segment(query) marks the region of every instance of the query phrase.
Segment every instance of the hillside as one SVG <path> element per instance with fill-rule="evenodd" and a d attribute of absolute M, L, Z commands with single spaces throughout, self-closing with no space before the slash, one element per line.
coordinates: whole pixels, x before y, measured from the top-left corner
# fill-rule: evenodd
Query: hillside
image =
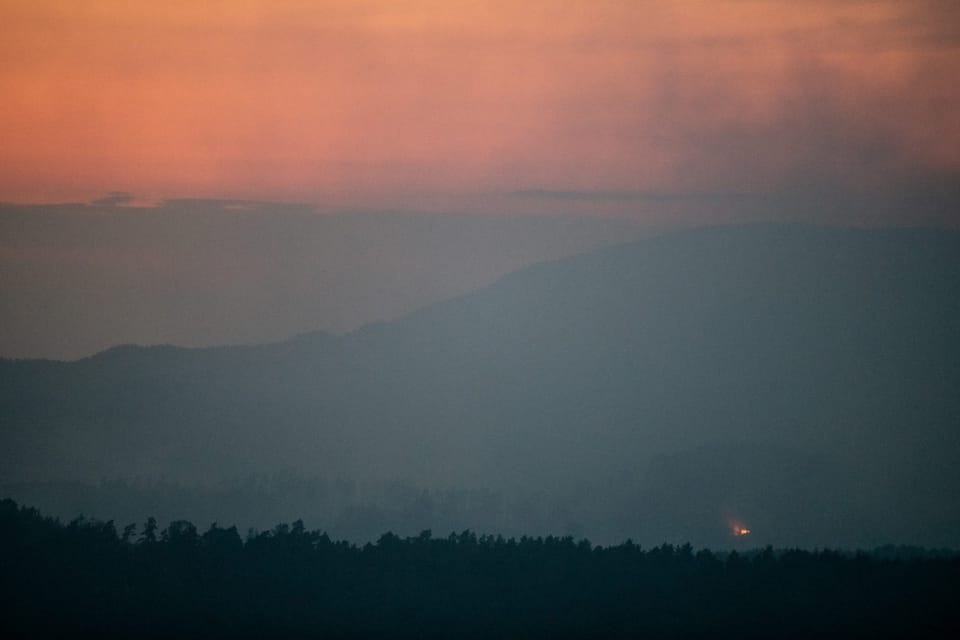
<path fill-rule="evenodd" d="M 163 477 L 202 484 L 249 473 L 286 471 L 375 480 L 402 478 L 427 487 L 488 487 L 508 493 L 526 491 L 577 506 L 572 518 L 586 522 L 620 518 L 623 532 L 652 527 L 659 533 L 704 531 L 727 510 L 752 509 L 784 537 L 803 524 L 814 539 L 840 526 L 846 539 L 960 545 L 960 408 L 960 234 L 944 231 L 835 229 L 794 226 L 744 226 L 699 229 L 605 249 L 519 271 L 483 290 L 342 336 L 312 334 L 270 346 L 203 349 L 119 347 L 77 362 L 11 361 L 0 362 L 1 481 L 94 480 L 104 477 Z"/>

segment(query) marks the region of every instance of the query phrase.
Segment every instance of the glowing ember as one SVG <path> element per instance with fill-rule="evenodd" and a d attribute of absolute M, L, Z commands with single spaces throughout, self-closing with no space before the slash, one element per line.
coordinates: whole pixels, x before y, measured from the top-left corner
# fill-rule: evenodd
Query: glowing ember
<path fill-rule="evenodd" d="M 741 518 L 734 516 L 726 516 L 726 523 L 728 527 L 728 531 L 730 531 L 734 537 L 742 537 L 751 534 L 752 530 L 746 526 Z"/>

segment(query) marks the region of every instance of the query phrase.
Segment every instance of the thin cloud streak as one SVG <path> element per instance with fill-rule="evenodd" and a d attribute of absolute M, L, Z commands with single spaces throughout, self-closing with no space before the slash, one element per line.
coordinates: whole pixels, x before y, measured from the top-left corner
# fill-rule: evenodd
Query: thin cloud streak
<path fill-rule="evenodd" d="M 512 195 L 523 198 L 535 198 L 569 200 L 592 200 L 665 202 L 695 200 L 739 200 L 760 197 L 760 194 L 732 192 L 666 192 L 644 191 L 606 190 L 589 190 L 579 191 L 540 189 L 524 189 L 514 191 Z"/>

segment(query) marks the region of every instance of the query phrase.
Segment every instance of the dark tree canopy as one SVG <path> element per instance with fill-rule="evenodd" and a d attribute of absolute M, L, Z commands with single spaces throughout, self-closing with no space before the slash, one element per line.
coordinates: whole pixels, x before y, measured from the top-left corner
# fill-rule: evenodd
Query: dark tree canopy
<path fill-rule="evenodd" d="M 569 537 L 510 538 L 463 532 L 435 538 L 429 530 L 407 539 L 385 532 L 376 543 L 360 546 L 334 540 L 297 522 L 241 537 L 237 530 L 213 524 L 202 533 L 190 522 L 175 521 L 157 535 L 155 520 L 148 521 L 135 543 L 132 527 L 119 534 L 113 523 L 77 519 L 66 525 L 7 499 L 0 503 L 1 627 L 7 637 L 96 631 L 100 636 L 148 636 L 483 637 L 883 637 L 939 637 L 960 623 L 953 592 L 960 576 L 960 559 L 954 554 L 902 548 L 879 549 L 869 553 L 761 549 L 742 553 L 720 553 L 667 544 L 645 550 L 630 541 L 606 548 Z"/>

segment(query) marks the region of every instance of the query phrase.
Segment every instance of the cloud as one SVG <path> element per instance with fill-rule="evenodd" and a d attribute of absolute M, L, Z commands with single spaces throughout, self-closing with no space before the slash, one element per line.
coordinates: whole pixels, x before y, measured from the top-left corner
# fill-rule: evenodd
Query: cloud
<path fill-rule="evenodd" d="M 683 192 L 612 190 L 568 190 L 546 189 L 521 189 L 511 192 L 514 196 L 524 198 L 534 198 L 564 200 L 634 201 L 649 202 L 670 202 L 692 200 L 739 200 L 757 197 L 758 194 L 739 192 L 714 192 L 692 191 Z"/>
<path fill-rule="evenodd" d="M 105 196 L 92 201 L 90 205 L 113 207 L 128 204 L 134 200 L 133 195 L 127 192 L 121 191 L 111 191 Z"/>

